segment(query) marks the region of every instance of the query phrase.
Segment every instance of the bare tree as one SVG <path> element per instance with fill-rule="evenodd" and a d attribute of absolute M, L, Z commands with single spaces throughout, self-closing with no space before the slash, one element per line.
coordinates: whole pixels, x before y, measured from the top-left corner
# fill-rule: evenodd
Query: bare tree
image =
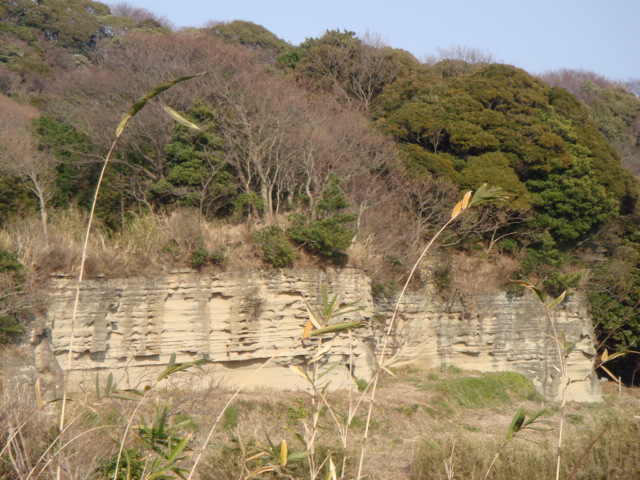
<path fill-rule="evenodd" d="M 274 75 L 265 75 L 261 67 L 251 67 L 235 78 L 229 80 L 219 79 L 213 100 L 219 107 L 221 114 L 218 118 L 222 134 L 229 146 L 228 162 L 234 169 L 240 181 L 242 190 L 246 193 L 258 193 L 262 199 L 266 215 L 270 220 L 274 219 L 285 196 L 291 194 L 286 185 L 291 185 L 292 175 L 296 168 L 294 162 L 298 156 L 298 146 L 291 140 L 299 126 L 303 123 L 305 116 L 304 92 L 283 77 Z"/>
<path fill-rule="evenodd" d="M 438 47 L 436 50 L 436 54 L 427 55 L 422 59 L 424 63 L 431 64 L 446 60 L 457 61 L 462 61 L 471 64 L 486 64 L 497 63 L 499 62 L 493 54 L 482 50 L 461 45 L 452 45 L 446 48 Z"/>
<path fill-rule="evenodd" d="M 47 205 L 54 193 L 54 183 L 56 176 L 55 168 L 58 163 L 54 156 L 40 149 L 37 140 L 33 135 L 31 127 L 34 120 L 40 116 L 38 110 L 32 107 L 20 104 L 5 96 L 0 94 L 0 110 L 3 114 L 0 118 L 0 170 L 7 174 L 15 176 L 24 180 L 26 188 L 35 195 L 39 203 L 41 222 L 45 242 L 48 242 L 47 217 Z"/>
<path fill-rule="evenodd" d="M 139 23 L 146 21 L 161 27 L 173 29 L 174 25 L 164 16 L 158 15 L 144 8 L 136 7 L 124 2 L 119 2 L 110 7 L 112 15 L 130 18 Z"/>
<path fill-rule="evenodd" d="M 589 100 L 589 97 L 595 88 L 604 89 L 613 87 L 617 84 L 611 80 L 594 72 L 585 70 L 565 69 L 560 69 L 555 71 L 549 71 L 544 73 L 540 77 L 544 82 L 551 86 L 564 88 L 578 98 L 584 101 Z"/>
<path fill-rule="evenodd" d="M 410 54 L 398 50 L 394 50 L 385 45 L 377 35 L 367 33 L 362 40 L 348 37 L 349 33 L 342 34 L 328 32 L 317 44 L 308 49 L 296 69 L 299 79 L 304 79 L 308 86 L 332 92 L 342 101 L 354 107 L 360 106 L 366 114 L 370 111 L 374 98 L 381 93 L 382 89 L 397 78 L 407 63 L 417 62 Z M 339 41 L 332 41 L 332 34 L 343 38 Z"/>

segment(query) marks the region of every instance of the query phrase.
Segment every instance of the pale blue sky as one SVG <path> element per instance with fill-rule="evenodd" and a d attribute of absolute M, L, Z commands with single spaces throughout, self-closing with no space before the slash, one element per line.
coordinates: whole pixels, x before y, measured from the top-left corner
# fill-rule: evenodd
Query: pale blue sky
<path fill-rule="evenodd" d="M 295 45 L 310 37 L 319 37 L 328 29 L 348 29 L 360 35 L 368 31 L 379 34 L 384 42 L 392 47 L 406 49 L 419 58 L 432 53 L 439 47 L 446 48 L 457 44 L 491 53 L 497 59 L 522 68 L 533 74 L 561 68 L 569 68 L 590 70 L 615 80 L 640 79 L 640 0 L 368 0 L 126 0 L 128 4 L 144 8 L 166 17 L 178 27 L 201 26 L 209 20 L 228 21 L 236 19 L 247 20 L 262 25 L 281 38 Z M 119 3 L 107 0 L 109 4 Z"/>

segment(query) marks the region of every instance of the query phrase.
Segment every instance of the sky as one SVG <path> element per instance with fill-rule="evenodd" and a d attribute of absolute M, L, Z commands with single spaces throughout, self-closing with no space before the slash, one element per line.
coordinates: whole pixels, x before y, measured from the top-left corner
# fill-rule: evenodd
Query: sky
<path fill-rule="evenodd" d="M 407 50 L 418 58 L 435 53 L 438 48 L 447 48 L 458 45 L 488 52 L 498 61 L 514 65 L 534 74 L 565 68 L 588 70 L 618 81 L 640 78 L 640 0 L 334 0 L 125 0 L 129 5 L 144 8 L 165 17 L 177 27 L 199 27 L 209 21 L 247 20 L 263 26 L 279 37 L 296 46 L 309 37 L 320 37 L 328 28 L 354 31 L 359 37 L 368 32 L 379 35 L 382 41 L 392 47 Z M 106 0 L 107 4 L 119 3 Z"/>

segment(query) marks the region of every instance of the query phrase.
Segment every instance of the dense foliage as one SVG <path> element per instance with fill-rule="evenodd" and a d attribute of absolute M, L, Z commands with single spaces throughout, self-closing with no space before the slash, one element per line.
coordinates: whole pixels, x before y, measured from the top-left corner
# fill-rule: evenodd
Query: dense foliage
<path fill-rule="evenodd" d="M 456 226 L 444 243 L 469 255 L 478 252 L 495 262 L 499 251 L 517 265 L 512 275 L 524 274 L 553 291 L 580 285 L 587 289 L 602 347 L 635 349 L 640 341 L 639 183 L 640 161 L 640 100 L 623 87 L 589 72 L 560 71 L 536 78 L 515 67 L 492 63 L 491 57 L 464 53 L 421 64 L 406 51 L 391 49 L 372 36 L 358 38 L 353 32 L 336 30 L 293 47 L 252 22 L 211 23 L 205 29 L 173 33 L 166 21 L 150 12 L 122 5 L 112 8 L 91 0 L 18 0 L 0 5 L 0 102 L 6 115 L 0 129 L 0 216 L 5 229 L 24 213 L 38 211 L 45 238 L 50 220 L 46 212 L 88 207 L 99 170 L 122 112 L 151 87 L 170 78 L 206 71 L 207 75 L 171 90 L 162 100 L 201 128 L 196 131 L 174 123 L 157 102 L 148 106 L 126 132 L 106 176 L 97 211 L 107 239 L 143 225 L 145 216 L 164 218 L 192 208 L 200 219 L 246 225 L 263 263 L 283 268 L 307 258 L 320 262 L 343 262 L 352 245 L 366 246 L 373 272 L 383 284 L 406 272 L 423 241 L 434 233 L 462 192 L 488 182 L 512 191 L 512 201 L 468 216 Z M 165 254 L 187 244 L 187 263 L 196 268 L 225 264 L 227 257 L 196 234 L 191 241 L 144 247 Z"/>

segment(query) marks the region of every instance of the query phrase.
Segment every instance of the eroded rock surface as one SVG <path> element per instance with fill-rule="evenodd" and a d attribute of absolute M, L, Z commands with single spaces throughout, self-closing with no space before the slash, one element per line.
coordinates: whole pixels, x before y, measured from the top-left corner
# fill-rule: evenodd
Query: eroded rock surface
<path fill-rule="evenodd" d="M 206 358 L 214 362 L 196 375 L 182 377 L 188 384 L 202 388 L 212 384 L 247 385 L 274 388 L 305 388 L 305 381 L 287 366 L 305 364 L 316 350 L 301 341 L 301 333 L 308 318 L 307 305 L 316 302 L 326 284 L 330 294 L 338 293 L 343 302 L 359 301 L 363 309 L 348 315 L 348 319 L 367 321 L 367 327 L 336 338 L 327 364 L 340 363 L 330 374 L 332 388 L 341 388 L 358 378 L 369 378 L 375 370 L 376 356 L 382 345 L 381 336 L 391 316 L 393 303 L 375 303 L 371 296 L 370 280 L 362 270 L 347 268 L 336 271 L 274 271 L 237 274 L 230 272 L 204 275 L 191 272 L 173 272 L 160 277 L 90 280 L 83 284 L 71 342 L 75 280 L 63 278 L 52 279 L 49 295 L 48 323 L 51 330 L 51 347 L 61 368 L 68 372 L 72 384 L 91 388 L 97 375 L 112 372 L 119 381 L 133 387 L 149 381 L 161 371 L 175 352 L 178 362 Z M 433 367 L 446 363 L 470 370 L 492 371 L 509 370 L 523 374 L 532 380 L 540 392 L 549 398 L 558 398 L 560 379 L 554 367 L 559 361 L 553 330 L 538 299 L 531 296 L 511 297 L 499 292 L 484 292 L 473 297 L 441 299 L 427 290 L 407 296 L 402 304 L 390 343 L 390 351 L 401 359 L 412 359 L 418 366 Z M 594 355 L 591 322 L 584 300 L 575 295 L 554 312 L 557 333 L 563 330 L 569 340 L 579 342 L 569 358 L 569 376 L 572 380 L 587 379 L 571 384 L 570 399 L 596 401 L 600 399 L 599 385 L 591 373 Z M 67 361 L 70 343 L 73 354 L 71 365 Z"/>

